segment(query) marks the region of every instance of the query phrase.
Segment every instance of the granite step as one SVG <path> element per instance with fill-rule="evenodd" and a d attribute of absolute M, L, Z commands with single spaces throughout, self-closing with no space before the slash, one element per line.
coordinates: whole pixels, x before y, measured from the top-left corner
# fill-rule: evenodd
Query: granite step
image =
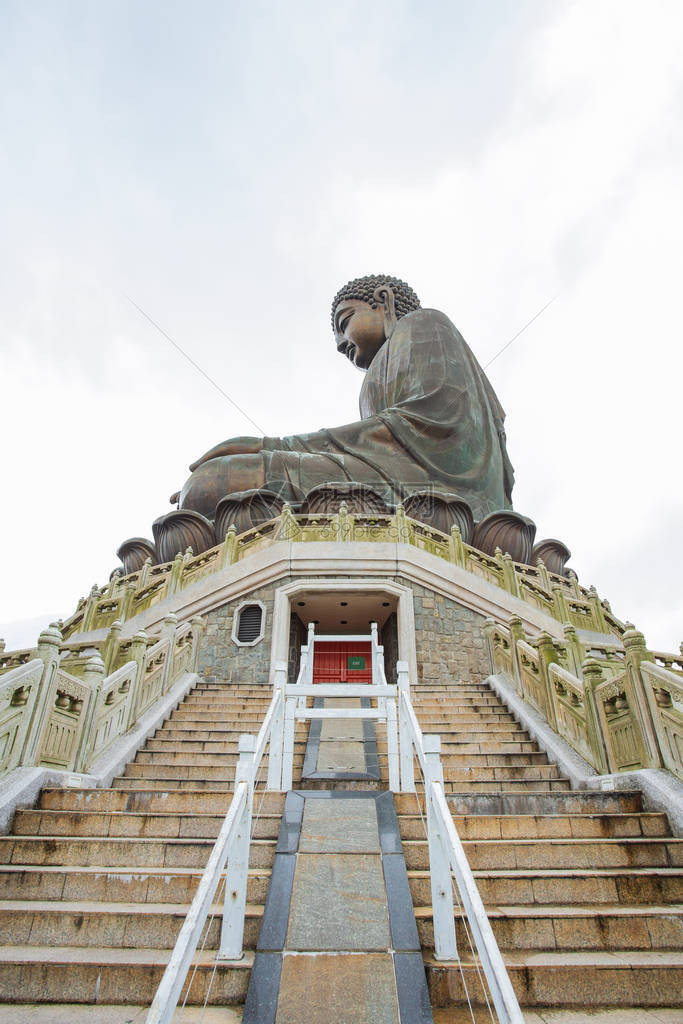
<path fill-rule="evenodd" d="M 429 730 L 421 723 L 425 732 L 437 732 L 444 744 L 464 742 L 476 743 L 481 742 L 495 743 L 500 741 L 507 742 L 528 742 L 528 734 L 520 727 L 512 724 L 493 727 L 489 728 L 477 722 L 471 722 L 469 726 L 458 730 Z"/>
<path fill-rule="evenodd" d="M 179 765 L 184 766 L 204 766 L 217 769 L 226 768 L 233 770 L 239 759 L 239 755 L 227 753 L 217 755 L 213 753 L 204 753 L 200 751 L 173 750 L 151 751 L 145 749 L 137 754 L 133 763 L 138 765 L 161 766 Z M 294 761 L 303 763 L 304 751 L 303 746 L 295 756 Z"/>
<path fill-rule="evenodd" d="M 482 794 L 446 794 L 449 806 L 453 814 L 493 814 L 512 815 L 562 813 L 572 814 L 595 813 L 639 813 L 642 807 L 642 798 L 640 792 L 628 791 L 576 791 L 568 788 L 564 791 L 541 792 L 505 789 L 498 793 Z"/>
<path fill-rule="evenodd" d="M 233 756 L 237 754 L 239 740 L 222 740 L 211 737 L 205 739 L 168 737 L 163 735 L 148 740 L 145 746 L 145 752 L 161 753 L 166 751 L 174 753 L 199 753 L 215 755 L 220 761 L 225 754 Z M 302 740 L 294 742 L 294 749 L 303 753 L 306 745 Z"/>
<path fill-rule="evenodd" d="M 94 811 L 90 809 L 82 811 L 38 810 L 17 810 L 12 833 L 17 836 L 40 835 L 83 837 L 100 837 L 104 836 L 121 837 L 198 838 L 216 838 L 226 815 L 194 811 L 189 813 L 159 812 Z M 269 815 L 262 812 L 254 821 L 252 835 L 256 838 L 277 838 L 282 814 Z"/>
<path fill-rule="evenodd" d="M 567 869 L 579 868 L 644 867 L 683 868 L 683 840 L 647 838 L 612 839 L 519 839 L 463 840 L 463 847 L 472 870 Z M 428 869 L 429 857 L 426 839 L 404 839 L 404 852 L 406 863 L 410 869 Z"/>
<path fill-rule="evenodd" d="M 444 784 L 444 791 L 446 795 L 457 793 L 462 794 L 470 794 L 516 792 L 520 793 L 535 792 L 550 792 L 569 791 L 571 787 L 569 781 L 565 779 L 541 779 L 537 780 L 525 779 L 506 779 L 504 780 L 476 781 L 464 781 L 447 780 Z M 416 782 L 416 786 L 418 790 L 422 788 L 420 783 Z"/>
<path fill-rule="evenodd" d="M 157 780 L 153 778 L 136 777 L 118 777 L 112 781 L 112 787 L 119 790 L 152 791 L 176 792 L 205 790 L 215 792 L 223 792 L 232 794 L 234 790 L 234 775 L 232 779 L 227 778 L 223 780 L 219 779 L 172 778 L 161 780 Z"/>
<path fill-rule="evenodd" d="M 429 712 L 418 712 L 418 717 L 424 731 L 437 731 L 441 729 L 448 731 L 459 731 L 465 723 L 478 723 L 483 726 L 488 725 L 504 724 L 521 729 L 514 718 L 510 713 L 494 709 L 479 712 L 474 709 L 467 709 L 458 714 L 445 712 L 440 714 Z"/>
<path fill-rule="evenodd" d="M 683 1024 L 680 1008 L 659 1006 L 654 1009 L 640 1006 L 636 1008 L 618 1008 L 592 1005 L 587 1009 L 574 1006 L 567 1008 L 549 1006 L 521 1007 L 522 1017 L 525 1024 Z M 488 1006 L 451 1006 L 432 1008 L 434 1024 L 492 1024 Z M 44 1024 L 44 1017 L 38 1016 L 35 1021 L 22 1018 L 17 1024 Z M 209 1016 L 211 1010 L 207 1010 L 206 1024 L 215 1024 Z M 194 1024 L 194 1018 L 188 1015 L 188 1024 Z M 232 1018 L 227 1018 L 222 1024 L 232 1024 Z M 104 1019 L 101 1024 L 111 1024 L 108 1019 Z M 88 1024 L 92 1023 L 90 1018 L 84 1018 Z M 137 1017 L 132 1024 L 139 1024 Z M 72 1024 L 65 1018 L 64 1024 Z M 96 1018 L 92 1024 L 100 1024 Z M 140 1024 L 145 1024 L 142 1016 Z M 0 1024 L 5 1023 L 0 1016 Z M 111 1023 L 119 1024 L 118 1020 Z"/>
<path fill-rule="evenodd" d="M 0 902 L 0 945 L 44 946 L 50 944 L 57 946 L 133 948 L 155 947 L 169 949 L 173 947 L 189 910 L 189 903 L 117 903 L 81 900 L 56 903 L 45 900 L 18 900 L 13 902 Z M 263 906 L 247 904 L 245 917 L 244 948 L 254 950 L 263 914 Z M 202 938 L 208 949 L 218 949 L 223 917 L 223 905 L 216 903 L 209 913 L 210 923 Z"/>
<path fill-rule="evenodd" d="M 519 1002 L 525 1007 L 546 1006 L 558 1007 L 575 1005 L 578 997 L 582 1008 L 604 1006 L 607 1001 L 612 1007 L 676 1006 L 679 1002 L 683 983 L 683 957 L 680 953 L 655 950 L 605 952 L 601 951 L 551 951 L 541 952 L 508 951 L 504 957 L 510 978 Z M 464 975 L 470 1000 L 477 1006 L 485 1002 L 476 967 L 471 957 L 463 953 L 462 961 L 450 963 L 427 959 L 425 964 L 432 1004 L 438 1006 L 467 1002 L 462 980 Z"/>
<path fill-rule="evenodd" d="M 49 901 L 72 900 L 86 900 L 119 903 L 190 903 L 201 878 L 201 868 L 165 867 L 130 865 L 123 867 L 103 864 L 94 866 L 76 865 L 18 865 L 0 866 L 0 899 L 8 901 L 29 899 Z M 264 904 L 270 880 L 270 868 L 249 869 L 247 885 L 247 902 Z"/>
<path fill-rule="evenodd" d="M 531 907 L 503 906 L 488 908 L 488 916 L 500 951 L 517 950 L 645 950 L 649 949 L 672 950 L 680 948 L 683 931 L 683 906 L 624 905 L 568 905 Z M 424 949 L 432 956 L 434 952 L 433 914 L 431 906 L 414 907 L 419 936 Z M 459 950 L 470 948 L 462 917 L 456 916 L 456 936 Z"/>
<path fill-rule="evenodd" d="M 105 864 L 116 867 L 125 867 L 129 865 L 204 868 L 215 841 L 208 838 L 166 838 L 80 837 L 54 836 L 0 836 L 0 864 L 25 865 L 95 866 Z M 250 867 L 271 867 L 276 844 L 274 840 L 260 839 L 252 841 L 250 851 Z"/>
<path fill-rule="evenodd" d="M 444 781 L 449 782 L 456 782 L 517 781 L 530 780 L 528 781 L 555 780 L 560 779 L 560 774 L 556 765 L 547 763 L 535 764 L 528 764 L 524 763 L 500 766 L 484 765 L 467 768 L 451 766 L 445 758 L 444 765 Z"/>
<path fill-rule="evenodd" d="M 159 812 L 227 814 L 234 793 L 223 791 L 182 791 L 161 789 L 128 791 L 112 788 L 96 790 L 43 790 L 39 800 L 39 809 L 51 810 L 108 811 L 151 813 Z M 258 814 L 281 814 L 284 807 L 285 793 L 268 791 L 258 794 Z"/>
<path fill-rule="evenodd" d="M 227 725 L 233 725 L 237 722 L 256 726 L 257 732 L 266 712 L 235 713 L 221 708 L 200 710 L 182 708 L 172 712 L 168 721 L 174 723 L 197 723 L 201 727 L 205 727 L 205 723 L 223 723 Z"/>
<path fill-rule="evenodd" d="M 474 742 L 468 738 L 462 739 L 455 738 L 450 734 L 441 734 L 441 748 L 442 760 L 446 760 L 449 756 L 461 754 L 493 754 L 520 753 L 539 754 L 538 747 L 534 741 L 521 739 L 513 740 L 493 740 Z"/>
<path fill-rule="evenodd" d="M 123 992 L 136 1003 L 151 1005 L 171 954 L 171 949 L 146 948 L 134 949 L 105 947 L 47 946 L 0 946 L 0 1001 L 60 1003 L 66 997 L 72 1003 L 119 1003 Z M 245 1000 L 254 954 L 248 949 L 241 961 L 216 965 L 213 950 L 206 949 L 194 957 L 188 973 L 191 983 L 187 1001 L 192 1005 L 202 1005 L 207 998 L 210 1005 L 219 1006 L 241 1004 Z M 186 997 L 184 988 L 179 1002 Z"/>
<path fill-rule="evenodd" d="M 73 1024 L 74 1020 L 81 1024 L 145 1024 L 149 1008 L 147 1004 L 83 1004 L 65 1003 L 53 1004 L 23 1003 L 2 1003 L 0 1005 L 0 1024 Z M 172 1019 L 172 1024 L 240 1024 L 243 1016 L 243 1005 L 236 1004 L 232 1006 L 205 1007 L 201 1005 L 179 1007 Z"/>
<path fill-rule="evenodd" d="M 481 870 L 474 870 L 473 875 L 486 908 L 499 905 L 556 904 L 560 892 L 565 905 L 582 904 L 622 904 L 631 905 L 648 904 L 655 905 L 680 903 L 683 899 L 683 870 L 676 868 L 621 868 Z M 410 869 L 409 878 L 414 905 L 421 906 L 431 903 L 430 871 Z"/>
<path fill-rule="evenodd" d="M 646 837 L 669 837 L 671 833 L 666 815 L 658 813 L 611 814 L 532 814 L 507 816 L 492 814 L 453 815 L 453 820 L 461 840 L 494 839 L 567 839 Z M 424 839 L 424 820 L 421 814 L 401 814 L 401 834 L 404 839 Z"/>

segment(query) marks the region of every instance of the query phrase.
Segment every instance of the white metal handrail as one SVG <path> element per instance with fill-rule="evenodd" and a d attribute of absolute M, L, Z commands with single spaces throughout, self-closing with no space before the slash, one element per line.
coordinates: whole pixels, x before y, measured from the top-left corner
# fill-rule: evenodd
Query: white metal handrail
<path fill-rule="evenodd" d="M 440 755 L 441 742 L 439 735 L 422 734 L 410 697 L 407 663 L 398 661 L 397 665 L 399 696 L 399 718 L 401 781 L 401 791 L 415 791 L 413 753 L 417 755 L 424 777 L 435 950 L 437 960 L 454 960 L 458 958 L 451 873 L 455 879 L 461 903 L 473 936 L 479 960 L 487 981 L 500 1024 L 524 1024 L 524 1020 L 459 836 L 455 827 L 444 792 L 443 771 Z"/>
<path fill-rule="evenodd" d="M 281 744 L 286 663 L 276 663 L 274 694 L 257 736 L 242 734 L 239 741 L 239 761 L 236 768 L 234 795 L 154 999 L 146 1019 L 146 1024 L 170 1024 L 191 963 L 217 891 L 224 870 L 226 871 L 224 908 L 218 961 L 236 961 L 243 957 L 243 940 L 254 789 L 260 765 L 269 741 L 271 745 L 267 789 L 278 789 L 280 784 Z"/>
<path fill-rule="evenodd" d="M 169 1024 L 173 1017 L 193 957 L 216 893 L 219 882 L 248 800 L 248 781 L 237 784 L 233 799 L 179 935 L 147 1017 L 146 1024 Z"/>
<path fill-rule="evenodd" d="M 371 623 L 370 635 L 315 635 L 315 627 L 312 622 L 308 627 L 307 642 L 301 649 L 300 668 L 296 684 L 284 684 L 284 721 L 281 732 L 274 730 L 271 742 L 271 762 L 273 757 L 276 735 L 281 737 L 281 790 L 292 789 L 293 779 L 294 739 L 296 722 L 302 720 L 347 719 L 373 719 L 386 723 L 389 788 L 396 793 L 400 788 L 400 779 L 397 711 L 398 687 L 387 683 L 384 667 L 384 649 L 378 642 L 377 623 Z M 316 643 L 359 641 L 371 643 L 372 679 L 371 684 L 335 683 L 313 684 L 314 651 Z M 308 697 L 355 698 L 377 699 L 377 707 L 334 707 L 308 708 L 306 702 Z M 269 766 L 269 785 L 275 782 L 276 766 Z"/>

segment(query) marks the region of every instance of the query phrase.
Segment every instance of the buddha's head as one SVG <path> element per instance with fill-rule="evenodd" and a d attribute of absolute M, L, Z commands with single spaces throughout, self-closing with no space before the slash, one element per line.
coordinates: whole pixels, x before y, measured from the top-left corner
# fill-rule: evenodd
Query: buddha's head
<path fill-rule="evenodd" d="M 399 279 L 385 275 L 370 275 L 350 281 L 339 290 L 332 303 L 332 324 L 338 351 L 345 355 L 359 368 L 365 370 L 369 367 L 374 357 L 391 334 L 398 319 L 421 307 L 419 299 L 409 285 Z"/>

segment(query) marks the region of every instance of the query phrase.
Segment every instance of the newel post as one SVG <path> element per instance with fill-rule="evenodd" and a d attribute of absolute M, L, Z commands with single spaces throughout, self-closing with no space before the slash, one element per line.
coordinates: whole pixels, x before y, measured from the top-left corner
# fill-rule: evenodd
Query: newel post
<path fill-rule="evenodd" d="M 285 699 L 285 688 L 287 681 L 287 663 L 283 661 L 277 661 L 275 665 L 274 686 L 274 695 L 277 699 L 276 709 L 272 720 L 269 747 L 269 756 L 267 786 L 267 790 L 280 790 L 282 781 Z"/>
<path fill-rule="evenodd" d="M 433 796 L 434 789 L 439 786 L 443 792 L 443 769 L 440 757 L 441 742 L 439 735 L 428 734 L 423 736 L 426 766 L 425 775 L 425 792 L 426 796 L 428 840 L 435 949 L 435 959 L 440 960 L 457 960 L 457 950 L 450 862 L 446 852 L 441 819 L 435 807 Z"/>
<path fill-rule="evenodd" d="M 243 938 L 247 888 L 248 868 L 254 784 L 254 755 L 256 747 L 256 736 L 242 733 L 239 740 L 239 761 L 236 768 L 235 783 L 235 792 L 240 783 L 245 782 L 247 786 L 247 798 L 240 819 L 233 846 L 228 858 L 225 885 L 225 901 L 218 960 L 240 960 L 243 956 Z"/>
<path fill-rule="evenodd" d="M 582 663 L 581 670 L 584 692 L 589 745 L 593 751 L 596 762 L 594 766 L 602 774 L 608 773 L 612 770 L 611 761 L 611 746 L 610 737 L 605 735 L 602 716 L 599 711 L 597 689 L 604 681 L 601 663 L 597 659 L 589 658 Z"/>
<path fill-rule="evenodd" d="M 466 568 L 468 553 L 461 534 L 460 530 L 457 525 L 453 525 L 451 529 L 449 540 L 449 558 L 452 563 L 462 568 Z"/>
<path fill-rule="evenodd" d="M 399 736 L 401 792 L 415 792 L 413 747 L 410 728 L 407 716 L 406 701 L 410 694 L 408 663 L 404 661 L 397 661 L 397 676 L 399 700 Z"/>
<path fill-rule="evenodd" d="M 580 640 L 579 640 L 576 628 L 571 622 L 565 621 L 562 626 L 568 654 L 570 661 L 569 668 L 578 678 L 582 678 L 582 666 L 584 658 L 584 650 Z"/>
<path fill-rule="evenodd" d="M 654 661 L 654 657 L 647 649 L 644 634 L 633 627 L 626 629 L 622 638 L 625 650 L 626 671 L 631 685 L 632 693 L 636 697 L 634 715 L 639 723 L 648 760 L 646 767 L 659 768 L 663 764 L 656 732 L 640 667 L 642 661 Z"/>
<path fill-rule="evenodd" d="M 182 576 L 184 565 L 184 555 L 180 552 L 178 552 L 172 562 L 170 574 L 168 577 L 166 596 L 170 596 L 180 589 Z"/>
<path fill-rule="evenodd" d="M 523 678 L 520 665 L 518 646 L 518 640 L 526 640 L 526 635 L 522 621 L 518 616 L 513 616 L 509 621 L 508 625 L 510 636 L 510 652 L 517 691 L 521 696 L 525 696 L 523 682 Z"/>
<path fill-rule="evenodd" d="M 36 656 L 44 662 L 44 667 L 38 687 L 38 694 L 33 706 L 32 716 L 27 731 L 19 764 L 28 766 L 35 764 L 39 742 L 43 732 L 45 721 L 51 710 L 49 704 L 52 686 L 59 664 L 60 648 L 63 638 L 60 629 L 54 624 L 41 632 L 38 641 Z"/>
<path fill-rule="evenodd" d="M 191 621 L 192 649 L 191 664 L 190 671 L 195 673 L 198 671 L 201 637 L 204 629 L 205 623 L 201 616 L 194 616 Z"/>
<path fill-rule="evenodd" d="M 558 653 L 552 636 L 546 631 L 542 631 L 537 642 L 537 647 L 541 680 L 545 691 L 548 714 L 548 723 L 556 732 L 558 728 L 555 700 L 555 689 L 550 674 L 550 664 L 559 663 Z"/>
<path fill-rule="evenodd" d="M 88 695 L 84 710 L 81 713 L 81 723 L 73 761 L 73 771 L 87 771 L 87 764 L 94 737 L 93 732 L 99 701 L 100 692 L 106 675 L 106 669 L 103 661 L 99 654 L 93 654 L 86 663 L 82 678 L 83 683 L 88 687 Z"/>
<path fill-rule="evenodd" d="M 221 570 L 235 561 L 236 549 L 236 543 L 237 533 L 235 524 L 234 523 L 229 526 L 224 539 L 219 557 L 219 566 Z"/>
<path fill-rule="evenodd" d="M 571 622 L 571 618 L 569 604 L 564 588 L 559 584 L 553 584 L 551 590 L 554 608 L 553 614 L 556 619 L 563 623 L 567 622 Z"/>
<path fill-rule="evenodd" d="M 493 618 L 487 617 L 484 622 L 484 634 L 485 634 L 491 669 L 491 674 L 496 675 L 499 671 L 498 666 L 496 663 L 496 657 L 494 640 L 494 636 L 497 628 L 497 624 Z"/>
<path fill-rule="evenodd" d="M 285 501 L 280 516 L 280 521 L 277 535 L 279 540 L 288 541 L 294 540 L 297 532 L 297 522 L 290 504 Z"/>
<path fill-rule="evenodd" d="M 107 635 L 103 649 L 103 658 L 107 672 L 110 673 L 113 671 L 120 640 L 120 636 L 122 628 L 122 624 L 121 620 L 117 619 L 112 624 Z"/>
<path fill-rule="evenodd" d="M 137 667 L 133 684 L 133 692 L 130 698 L 128 721 L 126 725 L 126 729 L 130 728 L 136 720 L 140 697 L 140 690 L 144 679 L 148 636 L 145 631 L 141 630 L 134 635 L 128 647 L 128 660 L 136 662 Z"/>
<path fill-rule="evenodd" d="M 513 559 L 508 552 L 502 553 L 497 547 L 496 552 L 496 557 L 501 567 L 504 588 L 512 595 L 516 597 L 521 597 L 519 583 Z"/>
<path fill-rule="evenodd" d="M 165 616 L 161 630 L 161 639 L 169 641 L 168 648 L 165 659 L 161 693 L 165 694 L 169 688 L 174 678 L 175 644 L 175 639 L 178 621 L 177 617 L 174 613 L 170 613 Z"/>
<path fill-rule="evenodd" d="M 147 584 L 147 581 L 151 570 L 152 564 L 151 556 L 148 556 L 144 561 L 138 580 L 138 587 L 141 591 Z"/>

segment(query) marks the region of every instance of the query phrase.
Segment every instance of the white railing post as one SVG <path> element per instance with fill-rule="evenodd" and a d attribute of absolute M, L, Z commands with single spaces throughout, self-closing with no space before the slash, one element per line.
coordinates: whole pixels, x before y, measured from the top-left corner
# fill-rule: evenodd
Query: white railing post
<path fill-rule="evenodd" d="M 277 699 L 277 707 L 272 721 L 269 745 L 269 755 L 267 785 L 267 790 L 279 790 L 281 786 L 282 776 L 284 729 L 284 715 L 285 707 L 284 690 L 287 680 L 287 663 L 283 661 L 278 661 L 275 666 L 274 693 Z"/>
<path fill-rule="evenodd" d="M 408 669 L 408 662 L 398 660 L 397 664 L 399 733 L 400 751 L 400 787 L 402 792 L 415 792 L 413 747 L 407 715 L 406 704 L 410 691 Z"/>
<path fill-rule="evenodd" d="M 384 700 L 386 715 L 387 748 L 388 756 L 389 789 L 393 792 L 400 792 L 400 778 L 398 744 L 397 723 L 397 713 L 396 702 L 392 697 Z"/>
<path fill-rule="evenodd" d="M 308 629 L 307 646 L 307 670 L 304 682 L 308 685 L 312 685 L 313 681 L 314 667 L 315 626 L 315 623 L 309 623 Z"/>
<path fill-rule="evenodd" d="M 254 754 L 256 747 L 256 739 L 253 735 L 241 734 L 239 741 L 239 761 L 236 768 L 235 790 L 240 782 L 246 782 L 248 786 L 247 798 L 241 816 L 232 852 L 228 857 L 225 885 L 225 895 L 223 919 L 219 952 L 217 958 L 221 960 L 240 960 L 243 955 L 243 938 L 246 901 L 254 780 Z"/>
<path fill-rule="evenodd" d="M 450 861 L 446 849 L 446 836 L 442 835 L 441 819 L 433 800 L 433 789 L 438 786 L 443 792 L 443 770 L 440 758 L 441 741 L 438 735 L 423 735 L 423 741 L 425 756 L 425 789 L 432 904 L 435 951 L 435 959 L 448 961 L 457 959 L 457 945 L 456 941 Z"/>
<path fill-rule="evenodd" d="M 379 650 L 378 645 L 378 628 L 377 623 L 373 622 L 371 624 L 371 656 L 372 678 L 372 685 L 380 685 L 380 681 L 378 673 L 378 654 Z"/>
<path fill-rule="evenodd" d="M 295 714 L 298 701 L 297 697 L 287 697 L 285 703 L 283 747 L 281 790 L 288 791 L 292 789 L 293 781 L 293 766 L 295 723 Z"/>
<path fill-rule="evenodd" d="M 301 649 L 299 673 L 296 683 L 303 686 L 308 685 L 309 681 L 308 675 L 309 655 L 309 645 L 303 645 Z M 305 705 L 305 698 L 299 698 L 297 701 L 297 709 Z"/>

